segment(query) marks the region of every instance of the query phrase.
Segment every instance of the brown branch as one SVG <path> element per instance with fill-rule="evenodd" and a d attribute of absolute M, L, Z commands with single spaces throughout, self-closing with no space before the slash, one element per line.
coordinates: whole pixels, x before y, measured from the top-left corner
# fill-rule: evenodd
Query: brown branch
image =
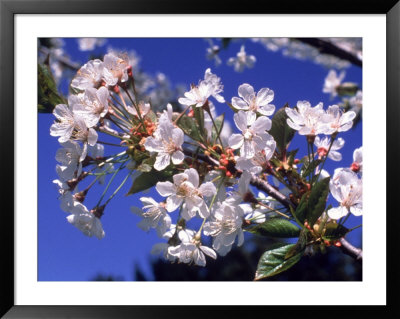
<path fill-rule="evenodd" d="M 327 54 L 332 55 L 340 59 L 348 61 L 353 64 L 357 66 L 362 67 L 362 61 L 358 57 L 347 51 L 337 46 L 330 42 L 317 38 L 293 38 L 293 39 L 311 46 L 317 49 L 322 54 Z"/>
<path fill-rule="evenodd" d="M 345 238 L 342 238 L 339 240 L 341 244 L 342 244 L 340 248 L 346 254 L 352 257 L 357 260 L 361 261 L 363 256 L 363 254 L 362 249 L 354 247 L 353 245 L 348 242 Z"/>
<path fill-rule="evenodd" d="M 289 209 L 290 206 L 295 209 L 295 205 L 283 194 L 281 193 L 266 181 L 260 178 L 253 175 L 250 182 L 251 184 L 261 190 L 262 190 L 272 197 L 278 201 L 284 206 Z"/>

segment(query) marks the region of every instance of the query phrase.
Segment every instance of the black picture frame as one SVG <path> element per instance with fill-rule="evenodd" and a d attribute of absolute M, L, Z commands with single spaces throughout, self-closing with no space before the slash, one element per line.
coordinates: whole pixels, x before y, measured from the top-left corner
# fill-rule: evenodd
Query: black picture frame
<path fill-rule="evenodd" d="M 255 311 L 266 316 L 314 316 L 347 318 L 365 315 L 379 316 L 385 318 L 400 317 L 399 307 L 395 304 L 398 300 L 399 271 L 395 267 L 395 262 L 399 249 L 399 237 L 396 233 L 396 208 L 397 182 L 399 175 L 399 146 L 400 126 L 398 122 L 400 118 L 400 3 L 396 0 L 321 0 L 274 1 L 259 3 L 249 0 L 244 4 L 238 4 L 205 0 L 200 3 L 178 0 L 169 1 L 155 0 L 136 0 L 132 1 L 116 0 L 46 0 L 0 0 L 0 44 L 0 111 L 1 151 L 7 150 L 7 156 L 0 156 L 2 189 L 1 196 L 1 216 L 2 228 L 0 232 L 1 244 L 0 314 L 6 318 L 148 318 L 208 317 L 242 317 L 255 315 Z M 14 20 L 15 14 L 108 14 L 228 14 L 281 14 L 385 14 L 387 21 L 386 39 L 387 43 L 387 99 L 386 103 L 387 119 L 386 143 L 387 149 L 387 195 L 386 199 L 387 219 L 387 306 L 318 306 L 313 308 L 296 306 L 275 307 L 253 306 L 123 306 L 15 306 L 14 299 L 14 177 L 15 172 L 14 155 Z"/>

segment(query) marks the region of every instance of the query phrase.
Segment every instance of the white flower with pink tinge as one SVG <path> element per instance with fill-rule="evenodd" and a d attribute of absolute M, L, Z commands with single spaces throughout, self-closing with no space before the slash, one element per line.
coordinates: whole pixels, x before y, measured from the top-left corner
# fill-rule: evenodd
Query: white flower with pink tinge
<path fill-rule="evenodd" d="M 184 155 L 182 151 L 182 145 L 184 141 L 184 135 L 183 131 L 179 128 L 173 126 L 170 122 L 166 121 L 161 121 L 153 137 L 148 137 L 144 144 L 146 150 L 152 152 L 158 153 L 156 159 L 154 166 L 156 170 L 160 171 L 164 169 L 169 165 L 171 160 L 173 164 L 177 165 L 183 162 L 184 158 Z"/>
<path fill-rule="evenodd" d="M 258 152 L 264 149 L 267 145 L 267 143 L 270 139 L 270 135 L 265 131 L 270 129 L 272 124 L 271 120 L 268 117 L 262 116 L 256 119 L 256 113 L 240 111 L 234 115 L 234 121 L 237 127 L 243 134 L 234 134 L 230 137 L 228 142 L 229 146 L 233 149 L 240 149 L 240 156 L 247 158 L 251 158 Z"/>
<path fill-rule="evenodd" d="M 91 60 L 81 67 L 74 78 L 71 83 L 71 87 L 75 88 L 79 90 L 84 90 L 88 88 L 96 88 L 100 86 L 102 81 L 103 72 L 104 66 L 102 61 L 98 59 L 94 60 Z"/>
<path fill-rule="evenodd" d="M 109 93 L 107 88 L 101 86 L 98 90 L 94 88 L 90 88 L 86 89 L 83 95 L 80 100 L 77 104 L 72 105 L 73 112 L 83 118 L 85 122 L 88 127 L 94 127 L 99 121 L 103 117 L 107 114 L 108 110 L 108 103 Z"/>
<path fill-rule="evenodd" d="M 208 99 L 211 95 L 213 91 L 213 86 L 211 83 L 202 81 L 198 86 L 193 86 L 190 91 L 184 93 L 184 97 L 178 99 L 179 103 L 183 105 L 190 106 L 194 105 L 196 107 L 201 107 L 206 103 Z"/>
<path fill-rule="evenodd" d="M 328 154 L 328 159 L 329 158 L 335 161 L 341 161 L 342 157 L 342 155 L 337 151 L 339 150 L 343 147 L 345 142 L 343 138 L 339 138 L 333 142 L 333 143 L 330 149 L 329 154 L 328 153 L 329 148 L 331 143 L 331 139 L 328 137 L 324 137 L 322 140 L 318 135 L 315 139 L 314 143 L 317 148 L 317 152 L 319 156 L 320 159 L 326 156 Z"/>
<path fill-rule="evenodd" d="M 158 182 L 156 185 L 156 189 L 161 196 L 168 197 L 166 201 L 166 208 L 169 213 L 174 211 L 183 204 L 181 215 L 185 220 L 190 220 L 198 212 L 201 217 L 204 218 L 208 217 L 210 213 L 203 197 L 208 197 L 213 196 L 216 192 L 216 188 L 214 184 L 210 182 L 206 182 L 199 186 L 199 176 L 196 170 L 192 168 L 184 170 L 184 172 L 173 176 L 173 183 L 168 181 L 164 182 Z"/>
<path fill-rule="evenodd" d="M 322 117 L 325 113 L 323 109 L 323 104 L 321 103 L 312 108 L 311 105 L 308 101 L 297 101 L 297 109 L 285 108 L 286 113 L 288 116 L 287 123 L 292 129 L 297 130 L 300 135 L 310 135 L 314 136 L 318 134 L 324 133 L 324 124 L 322 121 Z"/>
<path fill-rule="evenodd" d="M 181 241 L 181 244 L 175 247 L 171 246 L 168 249 L 168 254 L 177 258 L 179 262 L 186 263 L 193 263 L 199 266 L 205 267 L 206 263 L 205 254 L 212 258 L 215 259 L 218 257 L 214 250 L 206 246 L 202 245 L 200 240 L 193 236 L 194 232 L 190 234 L 187 230 L 178 232 L 178 236 Z"/>
<path fill-rule="evenodd" d="M 238 91 L 239 97 L 232 97 L 232 106 L 239 110 L 249 111 L 261 114 L 261 115 L 268 116 L 272 115 L 275 109 L 275 105 L 269 104 L 274 98 L 274 92 L 268 88 L 263 88 L 256 94 L 253 87 L 246 83 L 239 86 Z"/>
<path fill-rule="evenodd" d="M 355 173 L 349 169 L 340 168 L 335 170 L 334 175 L 330 182 L 329 188 L 332 195 L 339 203 L 341 205 L 339 207 L 328 209 L 328 215 L 329 217 L 336 220 L 341 218 L 345 216 L 350 212 L 356 216 L 362 216 L 362 181 Z"/>
<path fill-rule="evenodd" d="M 156 202 L 153 198 L 149 197 L 141 197 L 140 199 L 143 205 L 143 209 L 136 207 L 131 207 L 131 211 L 135 214 L 143 218 L 138 224 L 138 227 L 147 232 L 151 228 L 155 228 L 159 237 L 162 237 L 165 232 L 170 228 L 171 224 L 171 219 L 167 212 L 165 207 L 165 203 L 160 203 Z"/>
<path fill-rule="evenodd" d="M 118 56 L 111 53 L 109 53 L 104 56 L 104 60 L 103 65 L 104 66 L 103 73 L 103 79 L 107 86 L 114 86 L 120 82 L 127 82 L 128 78 L 129 59 L 127 55 L 122 55 Z"/>
<path fill-rule="evenodd" d="M 353 121 L 357 114 L 353 111 L 350 111 L 343 113 L 338 105 L 333 105 L 328 107 L 325 115 L 323 115 L 322 120 L 324 122 L 322 132 L 327 135 L 339 132 L 344 132 L 349 130 L 353 125 Z"/>
<path fill-rule="evenodd" d="M 225 201 L 220 204 L 217 202 L 215 211 L 213 213 L 211 221 L 205 223 L 204 228 L 204 233 L 205 235 L 214 237 L 213 248 L 217 251 L 219 255 L 224 256 L 231 250 L 232 246 L 237 236 L 237 245 L 240 246 L 243 244 L 244 238 L 242 227 L 244 215 L 243 209 L 238 205 L 231 205 Z"/>

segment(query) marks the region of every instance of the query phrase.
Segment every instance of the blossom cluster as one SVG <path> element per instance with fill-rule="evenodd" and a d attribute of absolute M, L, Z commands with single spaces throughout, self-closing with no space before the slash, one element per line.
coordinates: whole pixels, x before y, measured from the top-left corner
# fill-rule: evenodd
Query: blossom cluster
<path fill-rule="evenodd" d="M 208 68 L 205 72 L 204 78 L 194 85 L 179 98 L 179 111 L 170 104 L 165 105 L 163 112 L 154 112 L 161 107 L 150 100 L 141 100 L 135 88 L 135 79 L 129 59 L 126 55 L 109 53 L 101 60 L 91 60 L 81 67 L 71 83 L 72 92 L 66 104 L 58 104 L 53 111 L 56 120 L 49 130 L 51 135 L 57 137 L 62 147 L 56 154 L 58 179 L 54 182 L 59 186 L 61 208 L 69 214 L 67 220 L 88 236 L 104 237 L 104 231 L 100 220 L 108 203 L 132 175 L 134 184 L 129 193 L 135 193 L 135 187 L 141 191 L 154 186 L 162 201 L 146 195 L 139 198 L 144 207 L 132 207 L 131 211 L 142 219 L 137 226 L 147 232 L 153 229 L 165 241 L 154 245 L 152 252 L 163 255 L 167 260 L 206 266 L 206 256 L 214 259 L 227 254 L 235 244 L 240 247 L 244 241 L 244 233 L 250 226 L 264 223 L 270 219 L 282 216 L 292 221 L 286 207 L 275 197 L 264 190 L 255 195 L 252 188 L 256 180 L 274 183 L 273 189 L 296 203 L 313 181 L 305 176 L 289 174 L 298 168 L 299 161 L 289 161 L 286 155 L 278 156 L 277 143 L 271 129 L 276 108 L 272 103 L 275 91 L 265 86 L 256 92 L 251 84 L 243 83 L 238 87 L 238 96 L 231 99 L 230 105 L 234 112 L 233 120 L 239 133 L 230 134 L 230 128 L 217 115 L 217 107 L 211 102 L 225 103 L 222 80 Z M 321 102 L 313 108 L 308 101 L 299 101 L 295 108 L 284 107 L 287 128 L 306 136 L 313 153 L 301 162 L 304 167 L 317 160 L 312 176 L 327 175 L 323 168 L 326 158 L 339 161 L 343 158 L 338 151 L 344 146 L 344 139 L 336 135 L 351 129 L 356 114 L 352 111 L 345 112 L 337 105 L 331 105 L 325 110 Z M 338 220 L 350 212 L 359 217 L 362 213 L 362 148 L 354 152 L 354 161 L 349 168 L 336 169 L 328 187 L 332 195 L 339 202 L 339 207 L 331 208 L 326 212 L 331 220 Z M 105 176 L 113 174 L 96 206 L 89 210 L 84 204 L 87 194 L 97 182 L 106 183 Z M 128 172 L 120 185 L 107 200 L 103 199 L 115 175 L 124 170 Z M 107 144 L 125 149 L 116 155 L 104 156 L 104 148 Z M 142 187 L 140 183 L 151 175 L 160 177 L 156 182 Z M 78 191 L 78 185 L 91 177 L 94 179 L 82 190 Z M 115 144 L 104 140 L 98 134 L 119 140 Z"/>

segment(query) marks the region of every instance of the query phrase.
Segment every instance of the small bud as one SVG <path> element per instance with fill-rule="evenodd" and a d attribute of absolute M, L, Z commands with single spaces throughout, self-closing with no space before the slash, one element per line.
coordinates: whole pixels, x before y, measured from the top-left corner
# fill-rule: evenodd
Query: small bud
<path fill-rule="evenodd" d="M 300 163 L 300 160 L 298 159 L 294 159 L 293 163 L 296 164 Z"/>
<path fill-rule="evenodd" d="M 358 172 L 360 171 L 360 166 L 357 162 L 353 162 L 350 167 L 351 170 L 357 173 Z"/>
<path fill-rule="evenodd" d="M 232 174 L 229 170 L 228 172 L 227 170 L 226 175 L 228 178 L 232 177 Z"/>
<path fill-rule="evenodd" d="M 334 244 L 334 246 L 339 247 L 343 246 L 342 245 L 340 241 L 335 241 Z"/>

